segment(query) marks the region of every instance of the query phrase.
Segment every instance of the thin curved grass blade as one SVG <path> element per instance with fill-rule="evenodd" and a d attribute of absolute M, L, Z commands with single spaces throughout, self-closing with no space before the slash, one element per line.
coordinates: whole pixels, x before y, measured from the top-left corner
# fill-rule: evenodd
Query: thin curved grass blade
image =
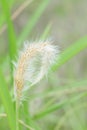
<path fill-rule="evenodd" d="M 7 116 L 10 128 L 12 129 L 10 130 L 16 130 L 15 125 L 16 127 L 15 122 L 16 122 L 15 119 L 15 114 L 12 101 L 9 90 L 8 89 L 4 76 L 1 70 L 1 67 L 0 70 L 0 97 L 1 99 L 7 114 Z"/>

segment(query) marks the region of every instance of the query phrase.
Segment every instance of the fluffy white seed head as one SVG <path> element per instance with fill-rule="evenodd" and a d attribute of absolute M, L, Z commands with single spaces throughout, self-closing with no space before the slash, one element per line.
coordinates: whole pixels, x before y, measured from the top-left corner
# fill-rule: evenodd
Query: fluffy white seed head
<path fill-rule="evenodd" d="M 22 96 L 24 91 L 28 89 L 35 84 L 41 80 L 47 73 L 51 65 L 55 62 L 56 58 L 57 54 L 58 56 L 59 51 L 56 46 L 52 45 L 52 43 L 51 42 L 47 40 L 48 41 L 41 41 L 37 42 L 29 43 L 28 42 L 24 44 L 24 48 L 21 52 L 19 56 L 18 63 L 16 65 L 14 77 L 15 89 L 15 95 L 20 99 Z"/>

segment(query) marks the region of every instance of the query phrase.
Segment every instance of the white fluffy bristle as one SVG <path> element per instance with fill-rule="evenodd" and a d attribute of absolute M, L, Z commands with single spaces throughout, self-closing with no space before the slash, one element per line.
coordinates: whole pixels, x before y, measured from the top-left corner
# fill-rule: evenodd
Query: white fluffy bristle
<path fill-rule="evenodd" d="M 30 44 L 29 42 L 28 44 L 28 40 L 24 45 L 24 48 L 19 57 L 17 67 L 16 65 L 15 76 L 15 82 L 16 92 L 16 96 L 17 96 L 21 97 L 23 93 L 23 91 L 27 90 L 29 88 L 33 85 L 40 81 L 48 71 L 51 65 L 55 62 L 56 58 L 57 54 L 58 56 L 59 51 L 56 46 L 52 45 L 52 43 L 51 42 L 47 40 L 48 41 L 44 41 L 34 42 Z M 26 84 L 28 81 L 30 84 L 28 87 Z"/>

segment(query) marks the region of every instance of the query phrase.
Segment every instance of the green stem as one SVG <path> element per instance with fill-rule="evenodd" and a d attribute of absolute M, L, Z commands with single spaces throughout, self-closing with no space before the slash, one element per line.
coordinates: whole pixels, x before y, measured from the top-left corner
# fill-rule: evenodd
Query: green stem
<path fill-rule="evenodd" d="M 16 130 L 19 130 L 19 100 L 17 96 L 16 101 Z"/>

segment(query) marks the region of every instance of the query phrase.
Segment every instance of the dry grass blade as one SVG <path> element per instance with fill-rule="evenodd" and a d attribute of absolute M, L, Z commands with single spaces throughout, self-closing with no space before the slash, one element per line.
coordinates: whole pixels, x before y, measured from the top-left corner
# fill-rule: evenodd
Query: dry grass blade
<path fill-rule="evenodd" d="M 19 120 L 20 125 L 21 124 L 30 130 L 35 130 L 35 129 L 26 124 L 21 120 Z"/>
<path fill-rule="evenodd" d="M 33 3 L 33 0 L 27 0 L 22 4 L 21 4 L 19 8 L 15 11 L 11 17 L 12 20 L 14 21 L 24 10 L 32 1 Z M 7 28 L 7 24 L 4 24 L 1 29 L 0 31 L 0 35 L 2 35 Z"/>

